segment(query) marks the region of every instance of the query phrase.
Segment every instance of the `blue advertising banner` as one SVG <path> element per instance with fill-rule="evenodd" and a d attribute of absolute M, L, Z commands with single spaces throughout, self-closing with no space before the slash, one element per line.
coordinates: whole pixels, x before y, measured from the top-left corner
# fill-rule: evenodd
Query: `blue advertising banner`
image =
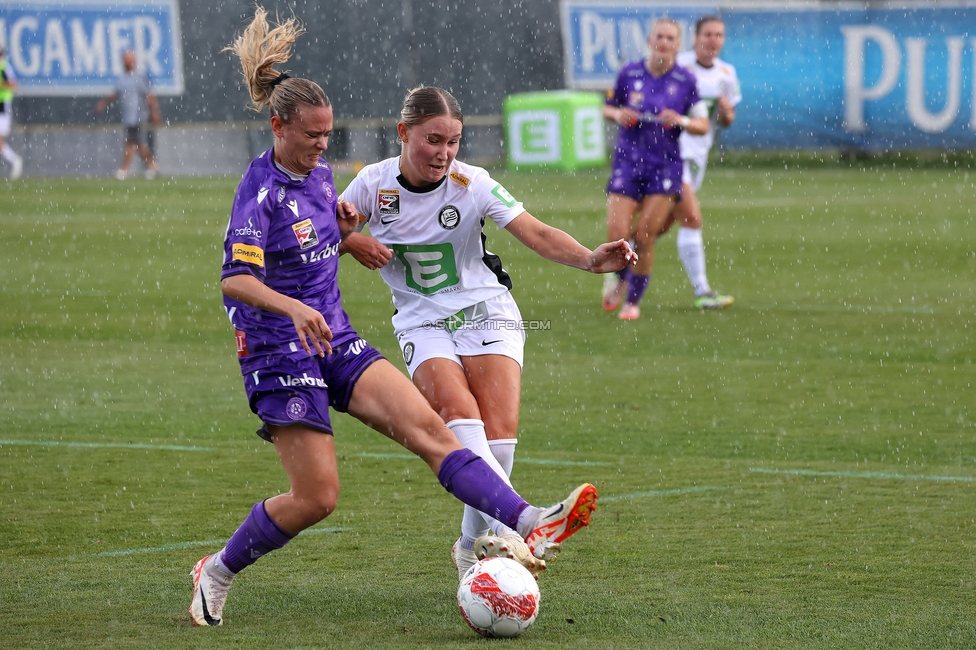
<path fill-rule="evenodd" d="M 610 88 L 621 64 L 646 56 L 646 39 L 651 21 L 664 14 L 689 25 L 703 13 L 719 13 L 726 23 L 727 43 L 721 58 L 736 66 L 744 98 L 738 107 L 736 125 L 721 134 L 724 146 L 748 148 L 796 148 L 845 147 L 867 149 L 910 148 L 976 148 L 976 87 L 973 82 L 976 65 L 976 2 L 879 4 L 810 2 L 792 4 L 744 3 L 688 6 L 683 4 L 587 2 L 565 1 L 561 4 L 567 87 Z M 686 30 L 683 45 L 690 46 L 694 35 Z"/>
<path fill-rule="evenodd" d="M 122 72 L 122 55 L 127 49 L 135 52 L 139 67 L 150 79 L 155 93 L 162 95 L 180 95 L 184 89 L 178 0 L 115 0 L 108 2 L 93 0 L 60 0 L 56 1 L 0 0 L 0 43 L 7 52 L 8 65 L 12 66 L 19 83 L 18 94 L 26 96 L 96 96 L 109 94 L 114 88 L 116 79 Z"/>

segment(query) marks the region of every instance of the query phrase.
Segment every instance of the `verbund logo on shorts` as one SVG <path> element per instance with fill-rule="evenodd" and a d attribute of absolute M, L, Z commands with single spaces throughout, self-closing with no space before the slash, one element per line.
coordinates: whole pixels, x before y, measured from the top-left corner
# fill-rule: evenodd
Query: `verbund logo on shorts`
<path fill-rule="evenodd" d="M 309 376 L 307 373 L 303 373 L 302 377 L 287 376 L 279 377 L 278 378 L 279 383 L 285 387 L 295 387 L 300 386 L 320 388 L 327 388 L 328 386 L 324 379 Z"/>

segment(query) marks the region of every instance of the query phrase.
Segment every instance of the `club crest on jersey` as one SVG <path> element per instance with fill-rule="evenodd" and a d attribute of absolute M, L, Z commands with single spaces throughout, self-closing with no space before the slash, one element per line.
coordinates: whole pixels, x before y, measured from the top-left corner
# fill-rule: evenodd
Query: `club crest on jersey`
<path fill-rule="evenodd" d="M 301 249 L 304 250 L 315 246 L 320 242 L 316 231 L 310 219 L 306 219 L 293 225 L 291 225 Z"/>
<path fill-rule="evenodd" d="M 329 182 L 325 181 L 322 184 L 324 194 L 328 202 L 332 203 L 334 199 L 334 191 L 332 186 Z"/>
<path fill-rule="evenodd" d="M 400 201 L 399 190 L 378 189 L 378 198 L 379 214 L 384 215 L 400 215 Z"/>
<path fill-rule="evenodd" d="M 277 203 L 280 204 L 284 200 L 285 196 L 285 190 L 284 186 L 280 186 L 278 191 L 277 198 Z"/>
<path fill-rule="evenodd" d="M 438 222 L 443 229 L 450 230 L 456 228 L 459 223 L 461 216 L 459 211 L 454 205 L 446 205 L 441 210 L 438 216 Z"/>
<path fill-rule="evenodd" d="M 631 92 L 628 96 L 628 106 L 632 108 L 638 109 L 642 106 L 644 99 L 644 93 L 635 91 L 636 92 Z"/>

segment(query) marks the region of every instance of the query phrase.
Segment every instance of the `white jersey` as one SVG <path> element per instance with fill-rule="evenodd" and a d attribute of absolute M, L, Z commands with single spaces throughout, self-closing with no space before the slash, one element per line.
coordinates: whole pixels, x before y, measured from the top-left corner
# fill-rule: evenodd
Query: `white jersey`
<path fill-rule="evenodd" d="M 677 65 L 686 68 L 695 75 L 699 95 L 709 108 L 710 130 L 705 135 L 693 135 L 683 131 L 678 140 L 682 159 L 692 158 L 699 159 L 706 157 L 713 144 L 718 123 L 717 99 L 724 96 L 733 107 L 742 101 L 740 85 L 734 66 L 716 58 L 709 69 L 698 65 L 694 49 L 677 54 Z"/>
<path fill-rule="evenodd" d="M 419 188 L 411 186 L 400 174 L 397 157 L 364 167 L 339 198 L 354 204 L 360 215 L 360 230 L 368 222 L 370 234 L 395 253 L 389 263 L 380 270 L 381 277 L 391 289 L 396 310 L 393 320 L 395 333 L 448 320 L 464 309 L 507 292 L 512 285 L 498 258 L 486 250 L 482 228 L 487 217 L 503 228 L 524 211 L 524 207 L 484 170 L 455 160 L 445 178 L 439 184 Z"/>

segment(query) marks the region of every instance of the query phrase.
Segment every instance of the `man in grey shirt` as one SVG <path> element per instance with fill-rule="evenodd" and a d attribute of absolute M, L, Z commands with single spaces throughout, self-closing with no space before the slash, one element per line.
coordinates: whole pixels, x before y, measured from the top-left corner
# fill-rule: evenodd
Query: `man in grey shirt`
<path fill-rule="evenodd" d="M 137 149 L 146 166 L 145 178 L 151 179 L 155 177 L 157 170 L 155 161 L 146 141 L 142 126 L 146 122 L 148 108 L 148 117 L 155 126 L 161 122 L 157 99 L 151 91 L 148 79 L 143 73 L 137 71 L 135 53 L 130 50 L 123 54 L 123 64 L 125 72 L 118 80 L 113 94 L 99 101 L 95 108 L 95 113 L 100 113 L 117 100 L 120 100 L 122 122 L 125 129 L 125 146 L 121 164 L 115 175 L 120 181 L 126 178 L 133 154 Z"/>

